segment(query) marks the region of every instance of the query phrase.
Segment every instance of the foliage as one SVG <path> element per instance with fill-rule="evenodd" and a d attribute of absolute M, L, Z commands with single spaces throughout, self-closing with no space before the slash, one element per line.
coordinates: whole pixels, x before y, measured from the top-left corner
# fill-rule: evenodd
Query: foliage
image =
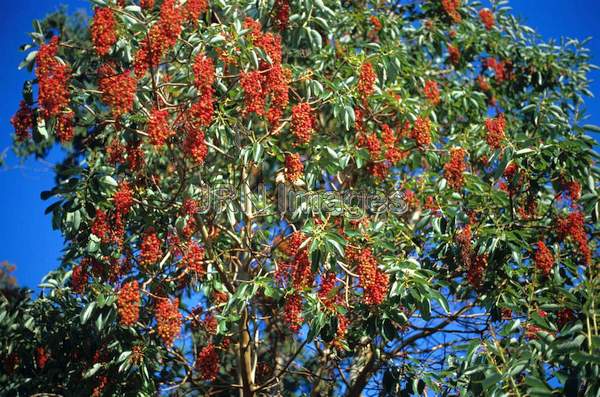
<path fill-rule="evenodd" d="M 442 395 L 600 395 L 600 339 L 595 298 L 598 291 L 597 241 L 599 216 L 597 153 L 585 131 L 599 129 L 585 124 L 584 96 L 588 96 L 589 53 L 578 40 L 546 43 L 512 16 L 505 1 L 494 2 L 489 10 L 476 1 L 357 2 L 325 0 L 211 1 L 95 0 L 92 21 L 69 22 L 61 13 L 36 24 L 24 63 L 37 76 L 24 87 L 24 100 L 13 120 L 17 153 L 41 156 L 59 142 L 65 149 L 65 160 L 56 167 L 56 185 L 41 197 L 52 201 L 47 211 L 66 239 L 62 266 L 43 280 L 41 297 L 5 297 L 0 310 L 0 347 L 6 370 L 0 388 L 8 396 L 43 392 L 67 395 L 246 395 L 409 395 L 427 392 Z M 282 187 L 294 193 L 328 193 L 326 204 L 281 212 Z M 404 211 L 377 211 L 392 199 Z M 369 208 L 359 207 L 362 191 L 372 194 Z M 215 206 L 216 192 L 230 195 Z"/>

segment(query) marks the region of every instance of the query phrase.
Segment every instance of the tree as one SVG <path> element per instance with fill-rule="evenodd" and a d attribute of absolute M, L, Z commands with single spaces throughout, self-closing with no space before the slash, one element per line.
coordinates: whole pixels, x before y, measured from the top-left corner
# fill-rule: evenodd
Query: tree
<path fill-rule="evenodd" d="M 588 95 L 589 52 L 576 40 L 546 43 L 514 17 L 503 0 L 485 8 L 477 2 L 455 0 L 400 2 L 309 0 L 301 1 L 187 0 L 94 0 L 93 19 L 72 21 L 59 14 L 36 24 L 23 66 L 35 71 L 35 79 L 26 84 L 21 105 L 13 120 L 16 151 L 43 157 L 55 144 L 64 147 L 64 161 L 56 167 L 56 186 L 41 195 L 66 241 L 61 266 L 44 278 L 40 297 L 4 301 L 0 314 L 1 345 L 5 368 L 0 387 L 7 396 L 47 392 L 62 395 L 407 395 L 430 393 L 442 395 L 599 395 L 599 337 L 597 308 L 598 155 L 585 131 L 599 128 L 585 124 L 584 97 Z"/>

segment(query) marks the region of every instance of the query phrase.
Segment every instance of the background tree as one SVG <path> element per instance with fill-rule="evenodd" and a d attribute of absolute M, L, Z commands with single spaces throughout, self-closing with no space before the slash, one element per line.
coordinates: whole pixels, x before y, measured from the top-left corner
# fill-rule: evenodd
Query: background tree
<path fill-rule="evenodd" d="M 484 7 L 475 1 L 358 2 L 313 0 L 272 2 L 183 0 L 94 0 L 94 18 L 70 20 L 59 14 L 35 24 L 24 65 L 36 72 L 13 119 L 17 152 L 43 156 L 57 143 L 65 149 L 65 160 L 56 167 L 56 186 L 41 196 L 54 201 L 47 210 L 66 239 L 62 266 L 44 279 L 40 298 L 3 299 L 0 314 L 0 336 L 4 368 L 0 388 L 8 396 L 43 392 L 70 395 L 406 395 L 428 392 L 444 395 L 596 395 L 600 394 L 597 310 L 598 156 L 584 130 L 599 130 L 585 124 L 584 98 L 588 92 L 589 53 L 575 40 L 546 44 L 511 15 L 505 1 Z M 327 204 L 281 212 L 282 187 L 294 193 L 329 193 Z M 375 194 L 366 210 L 359 205 L 364 191 Z M 382 202 L 394 205 L 380 212 Z"/>

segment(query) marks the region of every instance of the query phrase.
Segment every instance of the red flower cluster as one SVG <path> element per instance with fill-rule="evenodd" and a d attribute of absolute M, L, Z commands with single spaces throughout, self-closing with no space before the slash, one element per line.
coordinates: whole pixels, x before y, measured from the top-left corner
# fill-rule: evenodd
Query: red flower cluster
<path fill-rule="evenodd" d="M 209 344 L 201 350 L 198 353 L 195 365 L 196 369 L 200 372 L 201 377 L 203 380 L 212 382 L 216 379 L 219 371 L 219 365 L 220 365 L 218 352 L 213 344 Z"/>
<path fill-rule="evenodd" d="M 150 114 L 150 118 L 148 122 L 147 131 L 151 144 L 155 146 L 161 146 L 172 136 L 176 134 L 171 128 L 169 124 L 168 118 L 169 114 L 166 109 L 162 109 L 153 108 Z"/>
<path fill-rule="evenodd" d="M 111 107 L 113 115 L 118 118 L 118 117 L 131 111 L 133 107 L 136 94 L 137 84 L 135 77 L 131 75 L 131 71 L 127 70 L 122 73 L 117 73 L 112 65 L 106 64 L 99 67 L 99 79 L 98 84 L 100 91 L 102 91 L 102 101 Z"/>
<path fill-rule="evenodd" d="M 432 105 L 436 105 L 440 103 L 440 92 L 438 84 L 435 81 L 431 80 L 427 80 L 425 83 L 424 90 L 424 94 Z"/>
<path fill-rule="evenodd" d="M 304 168 L 303 164 L 300 159 L 300 155 L 296 153 L 286 155 L 285 160 L 285 170 L 284 172 L 286 180 L 292 183 L 297 181 L 303 174 Z"/>
<path fill-rule="evenodd" d="M 534 260 L 535 266 L 544 276 L 548 276 L 554 265 L 555 261 L 551 251 L 547 247 L 543 241 L 539 241 L 537 244 L 537 249 L 534 256 Z"/>
<path fill-rule="evenodd" d="M 495 22 L 494 17 L 492 11 L 486 8 L 479 10 L 479 14 L 480 18 L 484 25 L 487 30 L 491 30 L 493 27 Z"/>
<path fill-rule="evenodd" d="M 56 132 L 62 142 L 64 142 L 71 139 L 73 135 L 72 124 L 73 113 L 68 109 L 69 99 L 69 94 L 68 83 L 71 76 L 71 72 L 69 67 L 59 62 L 56 56 L 58 48 L 59 38 L 55 35 L 49 43 L 41 46 L 36 57 L 36 66 L 35 73 L 38 80 L 39 93 L 38 98 L 38 102 L 41 115 L 45 118 L 57 117 L 57 121 Z"/>
<path fill-rule="evenodd" d="M 418 117 L 415 122 L 412 131 L 411 129 L 410 137 L 415 140 L 418 148 L 422 150 L 427 146 L 431 144 L 430 121 L 431 120 Z"/>
<path fill-rule="evenodd" d="M 191 22 L 197 21 L 202 13 L 208 10 L 208 0 L 188 0 L 184 5 L 182 10 L 183 16 L 186 21 Z"/>
<path fill-rule="evenodd" d="M 463 174 L 466 168 L 465 157 L 466 153 L 464 149 L 460 148 L 452 148 L 450 154 L 450 161 L 444 165 L 444 177 L 448 182 L 449 186 L 456 190 L 460 190 L 463 186 L 464 182 L 464 178 Z"/>
<path fill-rule="evenodd" d="M 17 111 L 10 121 L 13 126 L 15 130 L 16 140 L 19 142 L 25 141 L 29 138 L 31 129 L 33 128 L 34 119 L 34 115 L 33 110 L 23 99 L 20 103 L 19 109 Z"/>
<path fill-rule="evenodd" d="M 375 89 L 375 84 L 377 76 L 374 71 L 373 67 L 370 62 L 366 62 L 362 64 L 359 76 L 358 87 L 358 91 L 364 102 L 367 98 L 374 93 Z"/>
<path fill-rule="evenodd" d="M 120 318 L 120 325 L 127 327 L 133 326 L 137 322 L 139 317 L 140 297 L 138 281 L 134 280 L 125 284 L 124 284 L 118 293 L 117 303 L 117 307 Z"/>
<path fill-rule="evenodd" d="M 289 0 L 275 0 L 274 6 L 275 16 L 275 24 L 280 31 L 284 31 L 287 27 L 289 21 L 289 17 L 290 9 Z"/>
<path fill-rule="evenodd" d="M 558 219 L 558 223 L 557 227 L 559 236 L 564 239 L 565 237 L 569 236 L 574 240 L 584 260 L 585 264 L 591 264 L 591 251 L 588 245 L 588 239 L 585 228 L 585 220 L 584 216 L 581 212 L 577 211 L 571 213 L 565 218 L 562 217 Z"/>
<path fill-rule="evenodd" d="M 203 131 L 198 128 L 192 127 L 188 129 L 186 137 L 184 141 L 184 152 L 194 160 L 199 165 L 203 164 L 205 160 L 208 153 L 208 147 L 205 142 L 205 135 Z"/>
<path fill-rule="evenodd" d="M 467 279 L 471 286 L 475 288 L 479 288 L 482 284 L 484 278 L 485 272 L 487 265 L 487 259 L 488 259 L 486 255 L 473 255 L 470 261 L 469 265 L 467 269 Z"/>
<path fill-rule="evenodd" d="M 37 347 L 35 351 L 36 353 L 36 361 L 37 367 L 42 371 L 45 367 L 49 358 L 49 356 L 45 349 L 42 347 Z"/>
<path fill-rule="evenodd" d="M 442 6 L 448 15 L 454 22 L 459 23 L 462 19 L 460 13 L 458 12 L 458 8 L 459 8 L 461 4 L 461 0 L 441 0 Z"/>
<path fill-rule="evenodd" d="M 119 186 L 119 189 L 115 193 L 113 197 L 114 205 L 117 213 L 122 215 L 126 215 L 130 210 L 133 203 L 133 193 L 127 181 L 123 181 Z"/>
<path fill-rule="evenodd" d="M 182 263 L 185 268 L 191 270 L 196 273 L 199 278 L 202 278 L 206 273 L 206 269 L 204 263 L 205 249 L 201 247 L 195 242 L 191 242 L 188 247 L 187 251 L 182 260 Z"/>
<path fill-rule="evenodd" d="M 460 61 L 461 54 L 459 48 L 450 44 L 448 44 L 447 48 L 449 55 L 450 62 L 455 65 L 457 65 Z"/>
<path fill-rule="evenodd" d="M 111 48 L 117 42 L 116 27 L 116 20 L 112 10 L 107 7 L 99 7 L 95 9 L 93 20 L 91 26 L 91 39 L 98 54 L 102 56 L 107 55 Z"/>
<path fill-rule="evenodd" d="M 387 275 L 377 267 L 377 262 L 369 248 L 359 249 L 348 247 L 346 250 L 346 258 L 348 263 L 356 266 L 356 272 L 359 276 L 359 286 L 364 290 L 364 303 L 368 305 L 378 305 L 382 303 L 387 293 L 389 279 Z"/>
<path fill-rule="evenodd" d="M 145 235 L 140 245 L 140 256 L 139 261 L 142 266 L 147 266 L 155 264 L 159 262 L 163 254 L 161 248 L 161 242 L 157 236 L 155 232 L 149 232 L 145 234 Z"/>
<path fill-rule="evenodd" d="M 292 107 L 291 132 L 296 137 L 295 145 L 300 145 L 309 142 L 316 126 L 316 121 L 310 104 L 303 102 L 305 103 L 300 103 Z"/>
<path fill-rule="evenodd" d="M 302 297 L 298 294 L 292 294 L 286 301 L 284 307 L 284 320 L 285 324 L 289 327 L 292 332 L 297 333 L 301 326 L 303 321 L 302 314 Z"/>
<path fill-rule="evenodd" d="M 506 122 L 503 112 L 495 118 L 486 118 L 485 123 L 486 128 L 487 132 L 486 140 L 488 144 L 492 149 L 496 149 L 500 148 L 505 136 L 505 130 Z"/>
<path fill-rule="evenodd" d="M 161 298 L 156 305 L 155 314 L 157 322 L 157 333 L 167 347 L 170 347 L 181 332 L 182 316 L 178 309 L 179 303 L 179 299 L 172 300 L 165 298 Z"/>

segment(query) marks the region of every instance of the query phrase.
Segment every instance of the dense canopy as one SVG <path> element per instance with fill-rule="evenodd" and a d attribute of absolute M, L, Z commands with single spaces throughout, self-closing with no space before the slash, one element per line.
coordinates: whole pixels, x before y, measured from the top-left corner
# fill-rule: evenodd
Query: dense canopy
<path fill-rule="evenodd" d="M 65 241 L 61 265 L 42 281 L 40 297 L 5 286 L 0 303 L 0 391 L 6 395 L 54 394 L 105 396 L 202 395 L 367 396 L 404 395 L 495 396 L 600 395 L 600 336 L 598 326 L 598 157 L 588 136 L 584 100 L 588 92 L 589 53 L 578 40 L 545 43 L 512 15 L 505 0 L 484 4 L 471 0 L 371 1 L 301 0 L 250 1 L 240 0 L 93 0 L 93 17 L 67 17 L 60 12 L 35 23 L 23 65 L 34 72 L 13 120 L 17 153 L 44 157 L 55 144 L 63 148 L 64 160 L 56 166 L 56 185 L 41 195 Z"/>

